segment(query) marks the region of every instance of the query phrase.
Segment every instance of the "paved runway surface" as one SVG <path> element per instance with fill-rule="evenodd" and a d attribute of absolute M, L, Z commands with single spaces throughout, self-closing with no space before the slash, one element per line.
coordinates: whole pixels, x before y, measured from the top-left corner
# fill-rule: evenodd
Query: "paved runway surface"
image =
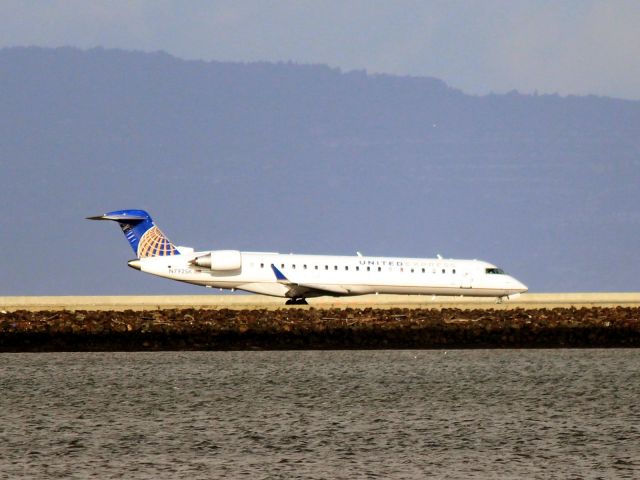
<path fill-rule="evenodd" d="M 354 297 L 309 299 L 309 307 L 292 307 L 283 305 L 286 299 L 256 295 L 234 294 L 220 295 L 164 296 L 22 296 L 0 297 L 0 311 L 29 310 L 33 311 L 46 310 L 150 310 L 172 308 L 225 309 L 238 309 L 321 308 L 459 308 L 466 309 L 485 308 L 490 309 L 580 307 L 640 307 L 640 292 L 612 293 L 593 292 L 595 293 L 529 293 L 497 304 L 495 299 L 487 298 L 416 296 L 398 295 L 370 295 Z"/>

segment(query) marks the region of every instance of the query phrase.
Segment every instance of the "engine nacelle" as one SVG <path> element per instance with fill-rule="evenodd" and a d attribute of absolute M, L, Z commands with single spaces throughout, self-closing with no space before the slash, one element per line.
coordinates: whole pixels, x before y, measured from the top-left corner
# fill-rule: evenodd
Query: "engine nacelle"
<path fill-rule="evenodd" d="M 240 252 L 236 250 L 221 250 L 219 251 L 212 251 L 207 254 L 197 257 L 191 262 L 193 265 L 217 271 L 225 271 L 240 270 L 242 261 Z"/>

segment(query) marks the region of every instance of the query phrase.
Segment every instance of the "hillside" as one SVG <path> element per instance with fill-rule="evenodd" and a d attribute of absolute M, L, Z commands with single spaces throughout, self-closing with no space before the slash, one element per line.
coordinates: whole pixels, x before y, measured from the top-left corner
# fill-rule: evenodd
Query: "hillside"
<path fill-rule="evenodd" d="M 195 247 L 348 254 L 359 250 L 372 255 L 478 257 L 498 264 L 537 291 L 638 290 L 640 211 L 640 102 L 595 97 L 508 95 L 469 96 L 434 78 L 401 77 L 342 71 L 319 65 L 182 61 L 163 53 L 143 53 L 108 50 L 13 48 L 0 50 L 0 201 L 4 210 L 0 239 L 3 255 L 0 295 L 53 294 L 206 293 L 198 288 L 147 277 L 125 267 L 133 254 L 115 226 L 85 222 L 84 217 L 119 208 L 146 208 L 174 242 Z"/>

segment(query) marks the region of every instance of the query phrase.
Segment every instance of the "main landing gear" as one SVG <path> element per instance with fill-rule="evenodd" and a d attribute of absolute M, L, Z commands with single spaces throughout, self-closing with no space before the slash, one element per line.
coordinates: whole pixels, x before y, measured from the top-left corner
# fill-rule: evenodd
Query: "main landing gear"
<path fill-rule="evenodd" d="M 304 297 L 299 297 L 301 298 L 296 298 L 288 299 L 285 304 L 288 305 L 309 305 Z"/>

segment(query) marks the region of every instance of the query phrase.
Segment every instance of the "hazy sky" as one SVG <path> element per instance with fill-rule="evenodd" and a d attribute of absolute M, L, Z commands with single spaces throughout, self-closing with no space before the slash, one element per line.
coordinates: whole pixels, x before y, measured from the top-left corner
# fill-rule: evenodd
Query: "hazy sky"
<path fill-rule="evenodd" d="M 192 59 L 246 61 L 293 61 L 301 63 L 324 63 L 347 70 L 356 69 L 405 75 L 434 76 L 469 93 L 505 92 L 514 89 L 525 92 L 605 95 L 640 100 L 640 0 L 533 0 L 423 1 L 330 0 L 218 1 L 123 0 L 101 1 L 74 0 L 30 1 L 3 0 L 0 4 L 0 46 L 36 45 L 41 46 L 113 47 L 149 51 L 162 50 L 182 58 Z"/>

